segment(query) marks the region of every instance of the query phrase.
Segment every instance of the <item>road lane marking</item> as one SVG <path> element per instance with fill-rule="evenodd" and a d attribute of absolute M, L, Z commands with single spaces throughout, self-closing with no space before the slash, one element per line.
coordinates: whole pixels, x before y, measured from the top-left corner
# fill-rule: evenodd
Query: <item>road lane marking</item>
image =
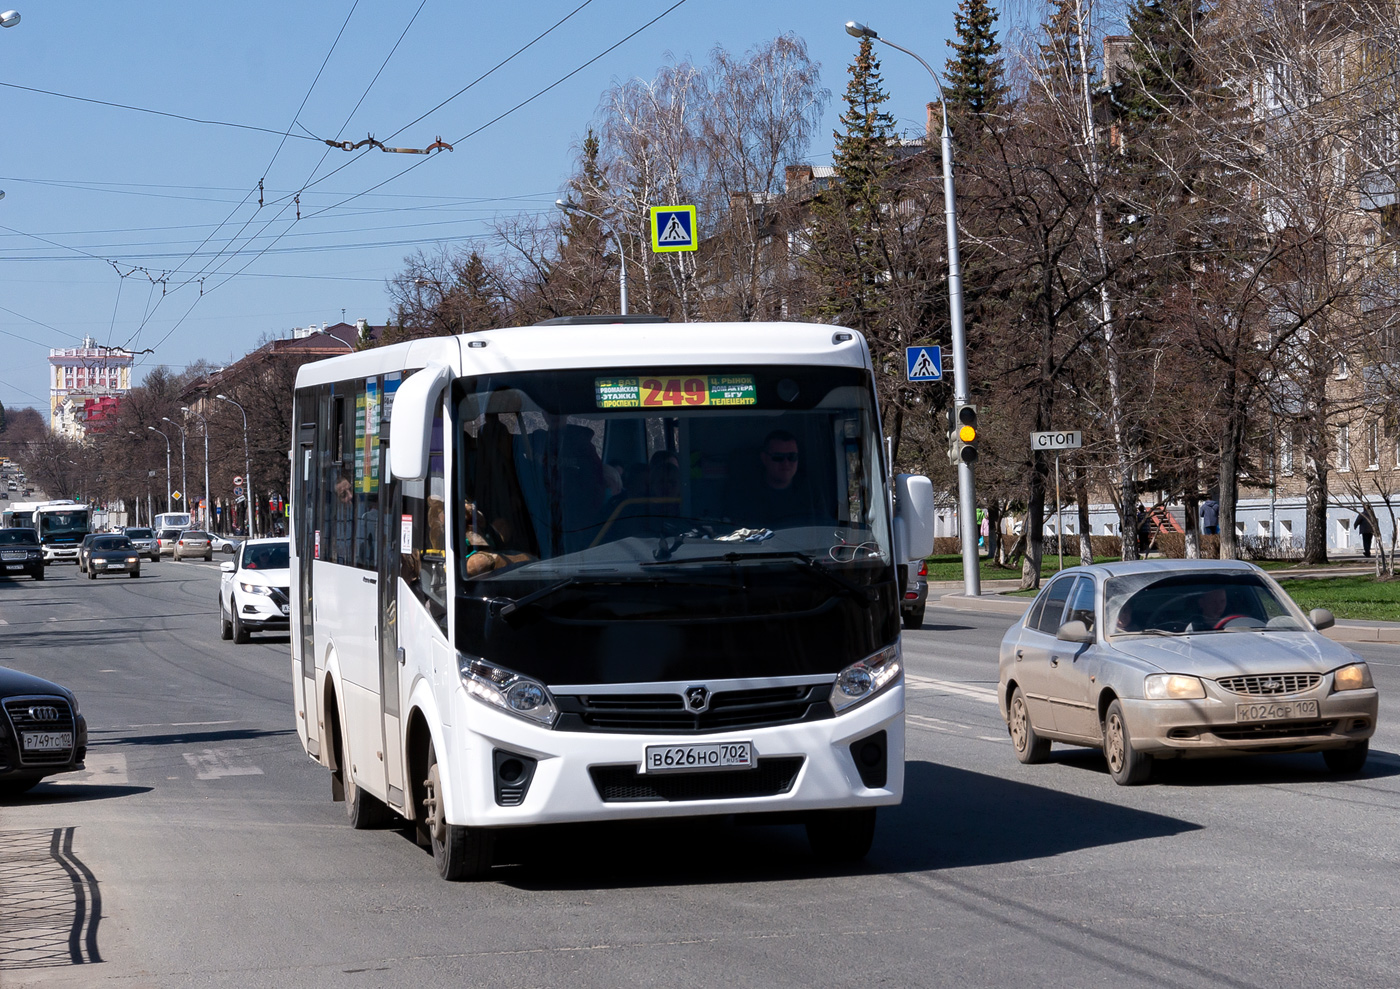
<path fill-rule="evenodd" d="M 182 753 L 184 759 L 190 767 L 196 771 L 197 778 L 201 780 L 212 780 L 234 776 L 263 775 L 263 770 L 259 767 L 246 762 L 243 751 L 236 748 L 208 748 L 193 752 Z"/>
<path fill-rule="evenodd" d="M 906 686 L 910 689 L 922 691 L 930 690 L 967 697 L 992 703 L 997 703 L 997 692 L 996 688 L 944 680 L 906 673 Z"/>
<path fill-rule="evenodd" d="M 979 726 L 968 725 L 906 712 L 906 722 L 917 728 L 927 730 L 972 737 L 981 740 L 998 743 L 1008 740 L 1005 736 L 988 736 L 980 733 L 983 729 Z"/>

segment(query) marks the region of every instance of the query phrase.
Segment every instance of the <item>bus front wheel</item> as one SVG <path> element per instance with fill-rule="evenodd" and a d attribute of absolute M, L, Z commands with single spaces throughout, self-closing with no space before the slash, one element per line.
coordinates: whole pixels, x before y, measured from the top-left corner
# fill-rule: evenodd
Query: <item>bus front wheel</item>
<path fill-rule="evenodd" d="M 441 776 L 433 745 L 430 741 L 428 753 L 428 770 L 425 782 L 424 819 L 438 872 L 443 879 L 450 881 L 460 881 L 482 877 L 492 865 L 492 836 L 489 831 L 448 824 L 441 798 Z"/>

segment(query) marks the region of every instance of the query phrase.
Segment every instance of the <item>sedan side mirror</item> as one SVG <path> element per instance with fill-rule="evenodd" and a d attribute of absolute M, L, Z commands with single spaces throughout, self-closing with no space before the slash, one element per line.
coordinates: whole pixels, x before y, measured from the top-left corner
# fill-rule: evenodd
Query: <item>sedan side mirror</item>
<path fill-rule="evenodd" d="M 1310 611 L 1308 617 L 1317 630 L 1321 630 L 1335 626 L 1335 617 L 1330 610 L 1322 608 L 1317 608 Z"/>
<path fill-rule="evenodd" d="M 1059 627 L 1056 636 L 1057 640 L 1083 644 L 1093 644 L 1095 640 L 1095 635 L 1082 620 L 1072 620 L 1064 623 Z"/>
<path fill-rule="evenodd" d="M 220 570 L 224 573 L 231 573 L 235 572 L 236 566 L 234 562 L 228 561 L 220 564 Z"/>

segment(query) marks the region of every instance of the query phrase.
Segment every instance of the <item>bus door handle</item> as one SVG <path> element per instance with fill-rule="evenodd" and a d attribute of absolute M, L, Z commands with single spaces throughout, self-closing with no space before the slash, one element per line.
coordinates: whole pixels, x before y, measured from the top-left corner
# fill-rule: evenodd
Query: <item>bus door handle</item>
<path fill-rule="evenodd" d="M 406 652 L 404 647 L 400 646 L 396 651 L 397 659 L 400 666 L 406 665 Z"/>

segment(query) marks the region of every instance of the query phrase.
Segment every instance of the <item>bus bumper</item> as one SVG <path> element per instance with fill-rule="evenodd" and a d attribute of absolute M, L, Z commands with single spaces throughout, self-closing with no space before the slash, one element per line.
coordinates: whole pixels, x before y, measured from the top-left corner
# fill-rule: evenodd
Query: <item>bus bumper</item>
<path fill-rule="evenodd" d="M 42 551 L 44 563 L 49 564 L 61 562 L 67 562 L 76 563 L 78 558 L 78 546 L 72 546 L 43 546 Z"/>
<path fill-rule="evenodd" d="M 902 801 L 904 778 L 904 686 L 901 682 L 852 710 L 832 718 L 798 724 L 700 734 L 664 735 L 558 731 L 529 723 L 469 696 L 464 690 L 455 690 L 452 728 L 444 727 L 451 755 L 448 812 L 450 822 L 479 828 L 629 819 L 787 812 L 894 805 Z M 751 741 L 756 769 L 658 774 L 641 773 L 646 746 L 706 744 Z M 528 767 L 528 783 L 519 799 L 500 775 L 503 764 L 514 756 Z M 884 759 L 872 767 L 877 749 Z"/>

